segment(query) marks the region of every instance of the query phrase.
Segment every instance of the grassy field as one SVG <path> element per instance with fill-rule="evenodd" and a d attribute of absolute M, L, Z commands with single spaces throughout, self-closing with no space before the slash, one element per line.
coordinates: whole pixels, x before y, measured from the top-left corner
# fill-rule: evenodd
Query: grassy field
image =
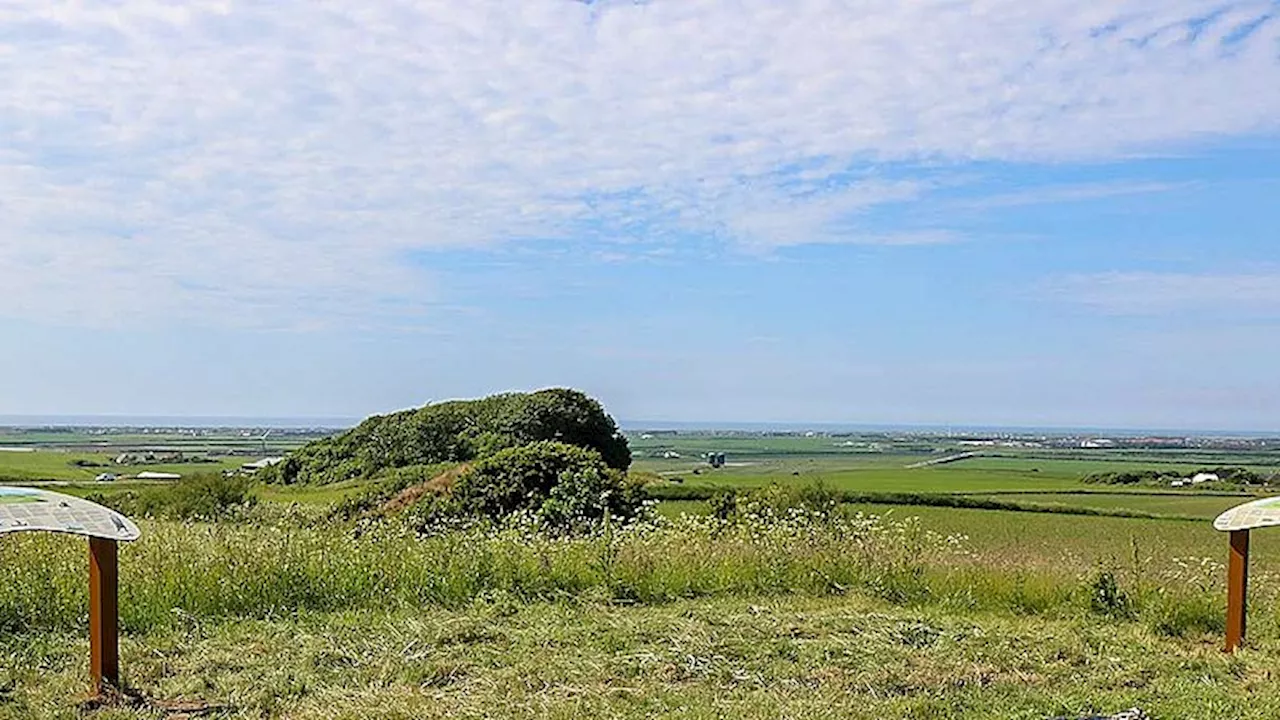
<path fill-rule="evenodd" d="M 249 458 L 216 458 L 214 462 L 201 462 L 116 465 L 113 461 L 117 454 L 111 453 L 92 453 L 41 449 L 34 452 L 10 452 L 0 451 L 0 481 L 9 482 L 32 481 L 93 481 L 100 473 L 114 473 L 118 475 L 132 475 L 142 472 L 172 473 L 186 475 L 204 472 L 219 472 L 240 467 Z"/>
<path fill-rule="evenodd" d="M 1280 531 L 1255 533 L 1249 647 L 1233 657 L 1221 654 L 1226 540 L 1208 522 L 1219 512 L 1254 495 L 1084 484 L 1090 472 L 1170 466 L 1186 471 L 1228 463 L 1274 471 L 1266 456 L 1207 453 L 1031 452 L 924 467 L 906 467 L 945 454 L 917 439 L 890 446 L 844 438 L 662 437 L 637 443 L 637 470 L 664 476 L 663 488 L 741 489 L 812 484 L 854 493 L 902 493 L 1008 502 L 1006 511 L 868 503 L 844 506 L 835 521 L 798 512 L 717 520 L 706 501 L 662 503 L 657 520 L 572 538 L 545 536 L 526 526 L 453 530 L 418 538 L 395 523 L 344 525 L 328 518 L 329 507 L 367 488 L 360 481 L 319 487 L 256 486 L 257 504 L 216 523 L 142 519 L 143 540 L 121 548 L 124 679 L 153 702 L 98 711 L 104 719 L 167 718 L 166 701 L 212 704 L 212 718 L 587 717 L 1044 718 L 1144 707 L 1155 718 L 1268 718 L 1280 716 Z M 81 718 L 86 679 L 84 542 L 54 536 L 0 537 L 0 718 Z M 26 481 L 44 477 L 79 482 L 54 488 L 75 494 L 140 488 L 139 483 L 85 483 L 102 470 L 74 468 L 70 461 L 104 455 L 44 449 L 36 453 L 0 453 L 0 476 Z M 1145 519 L 1012 511 L 1018 506 L 1145 512 L 1182 519 Z M 696 454 L 726 451 L 730 466 L 711 470 Z"/>
<path fill-rule="evenodd" d="M 368 487 L 363 483 L 353 481 L 321 486 L 298 486 L 256 485 L 253 489 L 253 494 L 257 499 L 267 502 L 281 504 L 297 504 L 321 506 L 333 505 L 364 490 Z"/>
<path fill-rule="evenodd" d="M 1045 490 L 1074 489 L 1080 487 L 1079 479 L 1065 474 L 1025 471 L 994 471 L 958 463 L 953 465 L 910 469 L 900 468 L 883 468 L 842 470 L 800 469 L 798 475 L 763 475 L 740 479 L 731 475 L 711 481 L 726 484 L 767 484 L 771 482 L 820 482 L 835 489 L 874 492 L 923 492 L 927 493 L 994 492 L 1005 490 Z"/>
<path fill-rule="evenodd" d="M 87 481 L 104 472 L 126 475 L 145 471 L 184 474 L 237 468 L 245 462 L 268 456 L 281 455 L 327 433 L 319 431 L 275 430 L 264 439 L 262 429 L 203 429 L 185 430 L 171 429 L 148 432 L 114 429 L 34 429 L 0 428 L 0 482 L 45 481 Z M 214 463 L 186 463 L 117 465 L 112 461 L 123 452 L 144 452 L 150 450 L 162 454 L 177 450 L 189 456 L 209 457 Z"/>
<path fill-rule="evenodd" d="M 1024 568 L 1056 568 L 1079 575 L 1097 567 L 1112 567 L 1137 576 L 1147 572 L 1158 574 L 1178 572 L 1179 560 L 1210 561 L 1220 566 L 1227 557 L 1227 536 L 1213 530 L 1209 521 L 1158 520 L 923 507 L 907 507 L 869 504 L 853 506 L 857 510 L 893 518 L 915 517 L 935 532 L 965 536 L 968 546 L 984 557 Z M 1274 533 L 1256 532 L 1251 549 L 1254 575 L 1280 574 L 1280 530 Z M 1208 580 L 1217 579 L 1217 567 L 1208 572 Z"/>
<path fill-rule="evenodd" d="M 1067 451 L 1059 456 L 975 457 L 952 463 L 922 467 L 908 467 L 921 461 L 920 456 L 896 454 L 854 453 L 820 456 L 761 454 L 717 470 L 688 459 L 642 459 L 637 466 L 666 478 L 679 478 L 681 487 L 702 487 L 722 489 L 820 483 L 831 489 L 859 493 L 969 494 L 1013 501 L 1099 509 L 1123 509 L 1156 514 L 1211 518 L 1222 510 L 1250 499 L 1258 492 L 1229 486 L 1206 490 L 1175 491 L 1169 488 L 1095 485 L 1082 482 L 1091 473 L 1168 468 L 1168 458 L 1164 464 L 1135 459 L 1124 453 L 1102 452 L 1092 459 L 1082 459 Z M 1174 468 L 1186 473 L 1218 463 L 1231 465 L 1230 458 L 1216 457 L 1176 462 Z M 1277 465 L 1247 465 L 1262 474 L 1277 472 Z"/>
<path fill-rule="evenodd" d="M 1187 563 L 1207 567 L 1198 582 L 1213 583 L 1220 581 L 1226 556 L 1226 536 L 1212 529 L 1209 515 L 1204 521 L 1082 516 L 1050 513 L 1029 513 L 943 507 L 906 506 L 865 503 L 848 506 L 852 511 L 899 520 L 917 518 L 922 526 L 943 535 L 963 536 L 967 548 L 986 560 L 1003 566 L 1027 569 L 1044 569 L 1081 576 L 1099 568 L 1111 568 L 1137 581 L 1145 575 L 1168 576 L 1184 572 Z M 1253 577 L 1280 576 L 1280 531 L 1273 532 L 1256 532 L 1251 549 Z M 668 516 L 709 513 L 706 502 L 665 502 L 660 510 Z M 1233 501 L 1227 498 L 1204 498 L 1208 501 Z"/>
<path fill-rule="evenodd" d="M 1280 685 L 1270 671 L 1280 656 L 1280 618 L 1267 604 L 1275 595 L 1274 548 L 1261 546 L 1250 650 L 1232 658 L 1220 653 L 1220 572 L 1162 554 L 1188 523 L 1062 517 L 956 511 L 904 522 L 857 517 L 833 523 L 792 516 L 740 525 L 686 519 L 571 540 L 542 537 L 522 529 L 452 533 L 421 539 L 392 532 L 361 535 L 314 523 L 319 514 L 269 505 L 227 524 L 143 522 L 144 539 L 121 549 L 123 657 L 127 683 L 156 704 L 109 709 L 98 718 L 161 718 L 160 701 L 207 702 L 228 718 L 591 717 L 1041 718 L 1142 705 L 1156 717 L 1268 718 L 1280 711 Z M 85 680 L 83 545 L 75 539 L 29 535 L 0 542 L 0 718 L 79 718 Z M 1095 577 L 1113 566 L 1124 601 L 1098 608 Z M 1132 568 L 1102 556 L 1134 536 L 1150 541 Z M 1090 549 L 1097 557 L 1063 557 L 1064 548 Z M 970 533 L 969 540 L 940 537 L 938 528 Z M 1046 538 L 1042 543 L 1024 543 L 1027 532 Z M 894 508 L 861 508 L 895 517 Z"/>
<path fill-rule="evenodd" d="M 1178 493 L 1140 494 L 1132 492 L 1114 493 L 1099 492 L 1079 493 L 1031 493 L 995 493 L 989 497 L 1025 502 L 1058 503 L 1072 506 L 1104 509 L 1119 508 L 1162 514 L 1191 516 L 1211 520 L 1224 511 L 1249 499 L 1248 497 L 1199 495 L 1194 493 Z"/>

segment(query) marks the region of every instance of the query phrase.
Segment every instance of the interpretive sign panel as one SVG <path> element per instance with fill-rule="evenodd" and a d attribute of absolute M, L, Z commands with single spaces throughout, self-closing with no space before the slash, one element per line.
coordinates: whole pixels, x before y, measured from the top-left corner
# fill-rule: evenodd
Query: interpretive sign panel
<path fill-rule="evenodd" d="M 1214 524 L 1215 529 L 1223 532 L 1246 530 L 1272 526 L 1280 526 L 1280 497 L 1272 497 L 1258 500 L 1234 507 L 1224 512 L 1215 519 Z"/>
<path fill-rule="evenodd" d="M 138 540 L 141 532 L 132 521 L 109 508 L 78 498 L 35 488 L 0 486 L 0 534 L 42 531 L 79 535 L 89 538 L 89 583 L 90 675 L 96 692 L 100 694 L 119 685 L 118 640 L 118 542 Z"/>
<path fill-rule="evenodd" d="M 1272 497 L 1253 501 L 1227 510 L 1214 520 L 1214 529 L 1230 533 L 1230 549 L 1228 567 L 1228 591 L 1226 629 L 1226 651 L 1232 652 L 1239 648 L 1245 639 L 1247 606 L 1248 560 L 1251 530 L 1264 527 L 1280 526 L 1280 497 Z"/>
<path fill-rule="evenodd" d="M 0 486 L 0 534 L 25 531 L 51 531 L 127 542 L 137 539 L 140 533 L 135 524 L 115 511 L 82 499 L 34 488 Z"/>

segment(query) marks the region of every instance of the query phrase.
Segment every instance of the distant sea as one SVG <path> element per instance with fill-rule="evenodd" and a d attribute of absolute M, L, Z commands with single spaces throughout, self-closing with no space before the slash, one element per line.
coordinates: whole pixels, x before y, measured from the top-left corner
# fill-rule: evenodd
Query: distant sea
<path fill-rule="evenodd" d="M 1270 438 L 1280 437 L 1280 431 L 1159 428 L 1136 428 L 1048 426 L 1002 426 L 970 425 L 841 423 L 622 420 L 619 424 L 624 431 L 744 432 L 835 433 L 914 433 L 939 435 L 992 436 L 1020 435 L 1122 437 L 1156 436 L 1161 437 Z M 170 416 L 92 415 L 0 415 L 0 427 L 40 428 L 45 427 L 176 428 L 345 429 L 356 426 L 362 418 L 336 417 Z"/>
<path fill-rule="evenodd" d="M 94 415 L 0 415 L 0 427 L 21 427 L 25 428 L 56 427 L 166 428 L 263 428 L 286 429 L 343 429 L 355 426 L 360 422 L 360 418 L 322 417 L 266 417 L 164 416 Z"/>
<path fill-rule="evenodd" d="M 620 423 L 624 430 L 631 432 L 672 430 L 690 432 L 732 431 L 743 432 L 894 433 L 916 433 L 936 435 L 1020 436 L 1037 435 L 1052 436 L 1171 437 L 1280 438 L 1280 431 L 1159 428 L 1137 428 L 1050 426 L 994 426 L 988 425 L 890 424 L 802 422 L 700 422 L 678 421 L 624 421 Z"/>

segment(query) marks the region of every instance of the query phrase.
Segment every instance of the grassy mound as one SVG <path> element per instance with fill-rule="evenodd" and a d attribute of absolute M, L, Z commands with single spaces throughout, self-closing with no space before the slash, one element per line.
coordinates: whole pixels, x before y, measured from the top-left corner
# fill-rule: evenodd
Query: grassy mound
<path fill-rule="evenodd" d="M 443 463 L 470 462 L 505 450 L 543 441 L 554 441 L 594 450 L 608 467 L 625 471 L 632 459 L 627 442 L 599 402 L 576 390 L 556 388 L 529 393 L 504 393 L 477 400 L 451 401 L 367 419 L 354 429 L 337 436 L 310 443 L 289 456 L 286 461 L 262 473 L 267 482 L 323 484 L 384 476 L 390 470 Z"/>

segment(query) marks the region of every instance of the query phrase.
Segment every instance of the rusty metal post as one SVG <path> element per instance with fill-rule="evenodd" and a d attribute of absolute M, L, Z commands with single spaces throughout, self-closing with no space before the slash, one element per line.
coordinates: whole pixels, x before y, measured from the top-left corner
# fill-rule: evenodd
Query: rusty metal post
<path fill-rule="evenodd" d="M 1226 652 L 1233 652 L 1240 647 L 1245 637 L 1246 621 L 1249 538 L 1249 530 L 1236 530 L 1230 532 L 1230 553 L 1228 569 L 1228 597 L 1226 627 Z"/>
<path fill-rule="evenodd" d="M 118 580 L 117 541 L 90 536 L 89 540 L 90 556 L 89 619 L 90 641 L 90 672 L 94 690 L 98 694 L 119 686 L 118 639 Z"/>

